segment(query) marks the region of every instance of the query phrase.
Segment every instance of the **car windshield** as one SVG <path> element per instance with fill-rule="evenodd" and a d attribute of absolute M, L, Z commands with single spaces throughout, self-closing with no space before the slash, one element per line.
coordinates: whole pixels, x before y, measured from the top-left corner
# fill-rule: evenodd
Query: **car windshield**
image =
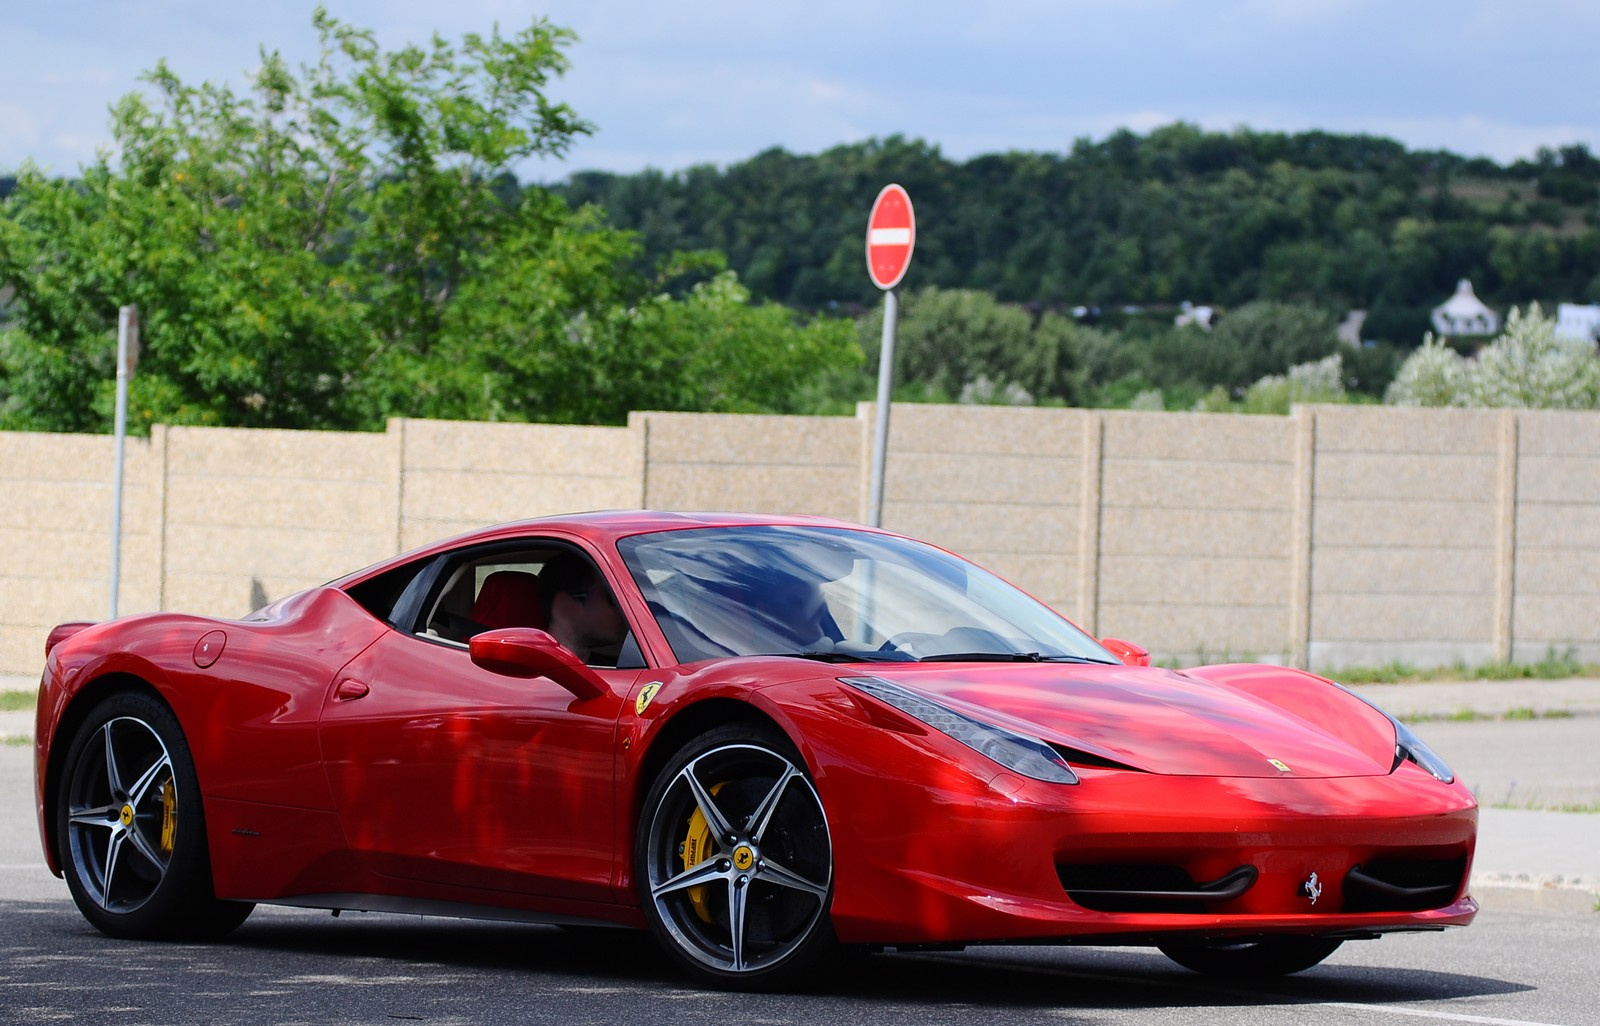
<path fill-rule="evenodd" d="M 1116 658 L 1049 608 L 978 567 L 931 546 L 903 538 L 847 529 L 788 526 L 752 526 L 679 530 L 632 536 L 619 542 L 619 550 L 680 663 L 716 657 L 776 654 L 837 661 L 1009 660 L 1117 663 Z"/>

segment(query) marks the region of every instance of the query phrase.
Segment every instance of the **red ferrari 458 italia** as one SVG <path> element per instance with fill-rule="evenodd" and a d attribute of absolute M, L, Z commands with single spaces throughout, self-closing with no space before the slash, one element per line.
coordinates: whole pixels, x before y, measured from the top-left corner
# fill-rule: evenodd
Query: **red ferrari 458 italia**
<path fill-rule="evenodd" d="M 1466 891 L 1477 826 L 1474 797 L 1409 729 L 1338 684 L 1302 671 L 1258 664 L 1156 669 L 1135 645 L 1090 637 L 1041 603 L 954 554 L 892 533 L 819 518 L 604 512 L 501 525 L 437 543 L 274 603 L 241 621 L 162 613 L 53 630 L 37 708 L 36 801 L 45 854 L 91 924 L 116 937 L 218 936 L 241 924 L 255 903 L 649 929 L 674 960 L 702 981 L 732 988 L 799 984 L 846 950 L 1037 942 L 1153 945 L 1192 970 L 1233 975 L 1285 974 L 1314 966 L 1347 939 L 1469 924 L 1478 908 Z"/>

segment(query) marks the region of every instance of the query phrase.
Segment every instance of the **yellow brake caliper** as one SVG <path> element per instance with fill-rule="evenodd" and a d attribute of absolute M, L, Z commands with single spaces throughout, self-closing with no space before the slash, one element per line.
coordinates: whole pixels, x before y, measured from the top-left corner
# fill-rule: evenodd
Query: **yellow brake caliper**
<path fill-rule="evenodd" d="M 160 849 L 162 854 L 170 857 L 174 848 L 177 811 L 175 780 L 169 778 L 162 784 L 162 826 L 160 838 Z"/>
<path fill-rule="evenodd" d="M 680 854 L 685 871 L 691 869 L 714 853 L 717 847 L 712 837 L 706 818 L 698 805 L 689 820 L 684 841 L 680 848 Z M 712 920 L 707 902 L 706 887 L 702 885 L 690 888 L 686 892 L 696 915 L 704 922 L 710 924 Z M 710 789 L 710 794 L 715 797 L 725 784 L 721 782 Z"/>

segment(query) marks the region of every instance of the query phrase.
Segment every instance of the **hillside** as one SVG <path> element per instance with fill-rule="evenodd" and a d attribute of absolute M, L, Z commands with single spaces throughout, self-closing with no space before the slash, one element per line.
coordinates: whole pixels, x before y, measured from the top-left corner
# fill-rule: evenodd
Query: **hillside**
<path fill-rule="evenodd" d="M 916 206 L 919 239 L 907 285 L 982 289 L 1005 301 L 1055 308 L 1192 302 L 1234 307 L 1258 298 L 1312 303 L 1336 310 L 1366 307 L 1368 335 L 1414 346 L 1426 328 L 1426 311 L 1451 293 L 1458 278 L 1471 278 L 1480 296 L 1501 307 L 1536 300 L 1600 301 L 1600 162 L 1583 146 L 1541 151 L 1537 159 L 1507 166 L 1439 151 L 1411 151 L 1391 139 L 1330 133 L 1206 132 L 1180 122 L 1142 136 L 1123 130 L 1098 143 L 1080 139 L 1066 154 L 1008 152 L 952 162 L 930 143 L 891 137 L 800 156 L 776 148 L 726 168 L 699 166 L 674 174 L 581 172 L 552 187 L 572 205 L 601 205 L 614 226 L 640 233 L 643 267 L 676 250 L 719 249 L 755 295 L 807 310 L 870 304 L 875 298 L 863 268 L 862 239 L 867 208 L 882 183 L 905 184 Z"/>

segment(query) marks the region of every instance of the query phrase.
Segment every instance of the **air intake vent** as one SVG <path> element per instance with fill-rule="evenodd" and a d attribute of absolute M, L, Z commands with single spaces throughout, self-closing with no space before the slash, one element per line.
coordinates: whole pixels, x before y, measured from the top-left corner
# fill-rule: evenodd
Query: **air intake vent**
<path fill-rule="evenodd" d="M 1194 914 L 1207 912 L 1209 904 L 1228 901 L 1241 897 L 1255 882 L 1259 873 L 1253 866 L 1240 866 L 1214 881 L 1196 883 L 1188 872 L 1179 866 L 1163 864 L 1057 864 L 1058 876 L 1069 897 L 1082 908 L 1105 912 Z"/>
<path fill-rule="evenodd" d="M 1347 874 L 1343 883 L 1344 911 L 1351 912 L 1419 911 L 1442 907 L 1449 903 L 1461 889 L 1467 860 L 1462 856 L 1448 859 L 1415 859 L 1383 858 L 1353 867 Z"/>

